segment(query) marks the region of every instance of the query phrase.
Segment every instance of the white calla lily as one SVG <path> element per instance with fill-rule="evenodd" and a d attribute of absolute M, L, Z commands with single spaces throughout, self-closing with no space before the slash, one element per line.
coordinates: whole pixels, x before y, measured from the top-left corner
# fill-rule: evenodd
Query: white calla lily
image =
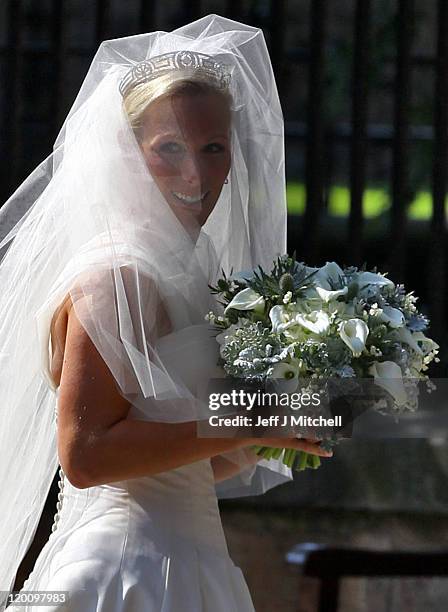
<path fill-rule="evenodd" d="M 297 388 L 299 381 L 299 376 L 301 368 L 301 362 L 297 359 L 293 358 L 290 362 L 281 362 L 274 365 L 270 378 L 275 379 L 281 379 L 281 389 L 283 392 L 290 393 L 294 392 Z"/>
<path fill-rule="evenodd" d="M 280 305 L 276 305 L 271 308 L 269 313 L 269 317 L 271 321 L 272 327 L 273 332 L 277 333 L 281 333 L 290 322 L 287 312 L 286 308 Z"/>
<path fill-rule="evenodd" d="M 257 312 L 263 312 L 265 304 L 265 299 L 251 288 L 246 288 L 239 292 L 225 308 L 224 313 L 226 314 L 229 309 L 244 310 L 253 310 Z"/>
<path fill-rule="evenodd" d="M 367 337 L 369 333 L 369 328 L 363 320 L 357 318 L 353 318 L 342 322 L 339 328 L 339 334 L 344 343 L 349 347 L 352 352 L 354 357 L 359 357 L 364 349 Z"/>
<path fill-rule="evenodd" d="M 271 376 L 273 378 L 281 378 L 288 379 L 297 378 L 298 374 L 298 369 L 290 364 L 283 362 L 275 364 Z"/>
<path fill-rule="evenodd" d="M 272 375 L 270 375 L 274 378 L 285 378 L 289 379 L 295 377 L 296 379 L 299 375 L 300 368 L 300 364 L 299 360 L 293 358 L 290 362 L 280 362 L 274 365 Z"/>
<path fill-rule="evenodd" d="M 421 348 L 418 344 L 414 335 L 407 327 L 402 327 L 397 330 L 396 334 L 399 341 L 407 344 L 415 351 L 419 354 L 424 354 Z"/>
<path fill-rule="evenodd" d="M 314 311 L 308 314 L 297 314 L 295 317 L 295 321 L 304 328 L 310 331 L 315 334 L 320 335 L 318 334 L 326 333 L 330 325 L 330 321 L 329 317 L 327 313 L 323 311 Z"/>
<path fill-rule="evenodd" d="M 387 361 L 383 362 L 376 362 L 369 367 L 369 372 L 374 378 L 374 382 L 391 394 L 398 406 L 399 405 L 404 405 L 408 400 L 407 393 L 403 383 L 401 368 L 395 363 L 391 361 Z"/>
<path fill-rule="evenodd" d="M 347 286 L 341 289 L 337 290 L 328 290 L 318 286 L 316 286 L 315 289 L 321 299 L 326 303 L 330 302 L 331 300 L 335 300 L 339 297 L 347 294 L 348 290 Z"/>
<path fill-rule="evenodd" d="M 360 289 L 364 288 L 368 285 L 389 286 L 391 288 L 395 287 L 394 283 L 388 278 L 379 274 L 373 273 L 374 272 L 362 271 L 364 272 L 359 272 L 354 275 L 353 280 L 356 281 Z"/>
<path fill-rule="evenodd" d="M 310 280 L 317 287 L 331 291 L 335 284 L 339 283 L 341 277 L 344 277 L 344 274 L 341 268 L 334 262 L 327 262 L 325 265 L 318 269 L 318 270 Z"/>
<path fill-rule="evenodd" d="M 288 311 L 286 307 L 279 305 L 275 305 L 277 306 L 272 307 L 269 313 L 269 315 L 272 325 L 272 330 L 277 333 L 282 333 L 294 327 L 298 327 L 298 324 L 296 320 L 296 314 Z"/>
<path fill-rule="evenodd" d="M 378 320 L 388 324 L 393 328 L 397 328 L 402 327 L 405 323 L 405 318 L 403 313 L 399 309 L 389 306 L 384 306 L 381 310 L 378 315 Z"/>
<path fill-rule="evenodd" d="M 272 329 L 274 333 L 281 333 L 285 334 L 285 337 L 292 341 L 304 340 L 306 337 L 306 333 L 296 320 L 296 313 L 289 312 L 284 306 L 276 305 L 270 309 L 269 315 L 272 325 Z"/>

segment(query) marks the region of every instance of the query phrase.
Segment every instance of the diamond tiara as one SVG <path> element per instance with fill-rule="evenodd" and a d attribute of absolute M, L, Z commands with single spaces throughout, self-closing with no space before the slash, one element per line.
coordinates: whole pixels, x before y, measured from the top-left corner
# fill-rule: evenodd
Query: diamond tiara
<path fill-rule="evenodd" d="M 196 52 L 184 51 L 171 52 L 163 54 L 136 64 L 128 71 L 121 81 L 119 87 L 120 94 L 124 97 L 130 89 L 139 84 L 147 82 L 169 72 L 174 70 L 199 69 L 212 79 L 218 88 L 223 89 L 228 87 L 230 80 L 229 66 L 218 62 L 208 55 Z"/>

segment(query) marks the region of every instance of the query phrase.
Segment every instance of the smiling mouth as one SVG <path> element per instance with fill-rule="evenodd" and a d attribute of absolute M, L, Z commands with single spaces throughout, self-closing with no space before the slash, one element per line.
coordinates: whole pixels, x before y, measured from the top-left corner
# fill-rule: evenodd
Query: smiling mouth
<path fill-rule="evenodd" d="M 196 196 L 190 196 L 181 192 L 177 192 L 171 191 L 172 195 L 174 196 L 176 200 L 187 206 L 191 206 L 200 205 L 209 192 L 205 192 L 198 197 Z"/>

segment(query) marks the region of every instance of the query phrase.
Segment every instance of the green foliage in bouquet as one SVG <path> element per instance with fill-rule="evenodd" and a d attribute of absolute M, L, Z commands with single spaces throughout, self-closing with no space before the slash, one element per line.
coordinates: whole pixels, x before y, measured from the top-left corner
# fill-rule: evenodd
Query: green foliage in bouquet
<path fill-rule="evenodd" d="M 356 267 L 341 268 L 333 261 L 319 268 L 312 268 L 285 254 L 273 262 L 272 270 L 268 273 L 261 268 L 228 276 L 223 273 L 215 286 L 210 286 L 212 293 L 218 295 L 223 312 L 219 314 L 211 312 L 205 317 L 215 328 L 220 346 L 221 364 L 228 377 L 263 383 L 275 379 L 284 379 L 298 386 L 301 379 L 371 379 L 386 392 L 377 410 L 394 415 L 417 408 L 417 395 L 408 380 L 424 380 L 430 392 L 434 387 L 426 373 L 431 360 L 437 361 L 438 345 L 423 333 L 428 327 L 429 321 L 416 307 L 417 298 L 400 284 L 395 285 L 385 274 Z M 253 447 L 267 459 L 283 457 L 283 462 L 291 467 L 297 459 L 296 468 L 319 467 L 319 457 L 294 450 Z"/>

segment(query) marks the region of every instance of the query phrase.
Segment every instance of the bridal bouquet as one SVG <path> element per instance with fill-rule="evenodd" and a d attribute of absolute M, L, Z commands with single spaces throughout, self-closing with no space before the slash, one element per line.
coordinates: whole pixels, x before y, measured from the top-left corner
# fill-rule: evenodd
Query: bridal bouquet
<path fill-rule="evenodd" d="M 284 379 L 290 392 L 300 387 L 300 381 L 306 379 L 317 382 L 327 379 L 369 379 L 381 388 L 383 396 L 375 408 L 386 413 L 398 414 L 417 408 L 416 381 L 424 380 L 429 391 L 435 388 L 426 373 L 430 361 L 438 361 L 438 345 L 424 334 L 430 321 L 416 309 L 417 298 L 400 284 L 395 285 L 386 275 L 354 267 L 342 268 L 333 261 L 319 268 L 311 268 L 286 255 L 276 259 L 269 274 L 262 269 L 227 277 L 224 273 L 215 286 L 210 286 L 212 293 L 218 294 L 224 310 L 221 314 L 211 312 L 205 317 L 218 333 L 216 338 L 220 345 L 220 363 L 228 377 L 263 384 L 270 380 Z M 254 450 L 265 458 L 279 458 L 283 453 L 283 462 L 291 468 L 297 458 L 296 469 L 320 466 L 320 457 L 300 451 L 254 446 Z"/>

